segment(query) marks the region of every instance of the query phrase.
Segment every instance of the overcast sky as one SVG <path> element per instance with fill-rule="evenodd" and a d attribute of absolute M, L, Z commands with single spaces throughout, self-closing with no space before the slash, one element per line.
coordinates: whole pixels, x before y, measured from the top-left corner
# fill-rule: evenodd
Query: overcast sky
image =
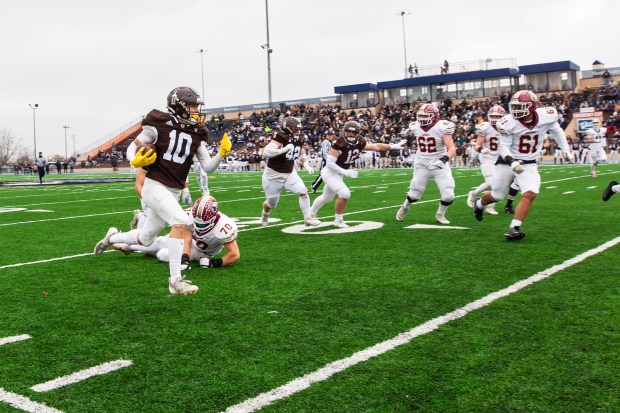
<path fill-rule="evenodd" d="M 28 104 L 40 104 L 35 113 L 37 148 L 46 155 L 65 154 L 65 126 L 69 126 L 67 152 L 73 153 L 73 135 L 78 152 L 155 108 L 164 109 L 167 92 L 182 84 L 202 91 L 202 70 L 200 49 L 204 49 L 205 106 L 216 107 L 268 102 L 267 57 L 261 46 L 266 42 L 265 0 L 175 1 L 151 0 L 99 1 L 77 0 L 0 0 L 0 129 L 5 128 L 33 150 L 33 113 Z M 376 0 L 269 0 L 269 21 L 273 101 L 334 95 L 334 86 L 395 80 L 403 77 L 404 57 L 402 17 L 396 13 L 402 10 L 412 13 L 405 16 L 407 62 L 426 66 L 490 58 L 514 58 L 519 65 L 571 60 L 587 71 L 596 58 L 610 67 L 620 66 L 615 19 L 620 15 L 620 1 L 545 0 L 506 2 L 483 0 L 436 0 L 430 1 Z"/>

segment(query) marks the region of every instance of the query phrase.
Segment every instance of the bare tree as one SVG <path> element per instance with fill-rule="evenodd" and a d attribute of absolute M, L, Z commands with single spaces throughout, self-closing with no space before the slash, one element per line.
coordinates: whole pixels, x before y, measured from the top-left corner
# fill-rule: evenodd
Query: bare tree
<path fill-rule="evenodd" d="M 12 159 L 14 159 L 21 149 L 21 141 L 16 138 L 11 131 L 5 128 L 0 128 L 0 167 L 7 165 Z"/>

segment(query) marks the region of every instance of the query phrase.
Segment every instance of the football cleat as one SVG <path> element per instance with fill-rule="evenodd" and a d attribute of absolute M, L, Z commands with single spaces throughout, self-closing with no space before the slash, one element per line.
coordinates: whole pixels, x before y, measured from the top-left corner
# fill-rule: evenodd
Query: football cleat
<path fill-rule="evenodd" d="M 408 209 L 405 209 L 402 205 L 397 212 L 396 215 L 396 220 L 401 221 L 399 220 L 403 220 L 408 211 Z"/>
<path fill-rule="evenodd" d="M 320 222 L 315 216 L 310 216 L 304 220 L 305 225 L 311 227 L 315 227 L 321 224 L 321 220 Z"/>
<path fill-rule="evenodd" d="M 483 216 L 484 208 L 479 208 L 477 204 L 477 199 L 475 203 L 474 201 L 474 208 L 473 206 L 474 214 L 475 218 L 479 221 L 481 221 L 483 220 Z"/>
<path fill-rule="evenodd" d="M 475 195 L 474 191 L 470 191 L 468 195 L 467 201 L 467 205 L 471 208 L 473 208 L 476 201 L 477 196 Z"/>
<path fill-rule="evenodd" d="M 198 287 L 192 284 L 192 282 L 183 278 L 180 278 L 173 283 L 169 283 L 169 290 L 170 294 L 175 295 L 183 295 L 194 294 L 198 291 Z"/>
<path fill-rule="evenodd" d="M 450 224 L 450 221 L 446 219 L 444 215 L 442 214 L 436 214 L 435 217 L 436 221 L 442 224 L 446 224 L 444 225 Z"/>
<path fill-rule="evenodd" d="M 115 243 L 110 246 L 114 249 L 123 252 L 124 255 L 129 255 L 133 253 L 134 252 L 131 248 L 129 244 L 123 243 Z"/>
<path fill-rule="evenodd" d="M 267 227 L 268 225 L 269 219 L 269 215 L 267 215 L 263 213 L 260 220 L 263 227 Z"/>
<path fill-rule="evenodd" d="M 485 209 L 486 213 L 492 215 L 496 215 L 500 214 L 496 211 L 494 206 L 492 204 L 491 206 L 487 206 Z"/>
<path fill-rule="evenodd" d="M 138 209 L 134 211 L 132 220 L 130 224 L 130 227 L 133 231 L 133 229 L 137 229 L 139 220 L 142 214 L 142 211 Z"/>
<path fill-rule="evenodd" d="M 347 224 L 343 221 L 335 221 L 332 225 L 338 228 L 349 228 L 349 225 Z"/>
<path fill-rule="evenodd" d="M 514 214 L 515 212 L 513 208 L 512 204 L 507 204 L 504 208 L 504 212 L 508 214 Z"/>
<path fill-rule="evenodd" d="M 505 232 L 504 236 L 506 240 L 520 240 L 524 238 L 525 234 L 521 232 L 520 231 L 518 227 L 511 227 Z"/>
<path fill-rule="evenodd" d="M 106 249 L 110 247 L 111 243 L 110 242 L 110 237 L 115 234 L 119 233 L 119 230 L 117 228 L 111 227 L 106 234 L 106 236 L 102 240 L 97 243 L 94 249 L 94 255 L 99 255 L 103 253 Z"/>
<path fill-rule="evenodd" d="M 618 182 L 616 181 L 611 181 L 604 190 L 602 195 L 602 199 L 603 201 L 607 201 L 614 195 L 614 191 L 612 189 L 613 186 L 618 185 Z"/>

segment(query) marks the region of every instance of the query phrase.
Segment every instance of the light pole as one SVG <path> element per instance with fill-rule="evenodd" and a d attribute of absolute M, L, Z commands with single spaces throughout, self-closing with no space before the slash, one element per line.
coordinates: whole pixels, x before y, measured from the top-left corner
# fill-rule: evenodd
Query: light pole
<path fill-rule="evenodd" d="M 270 56 L 273 51 L 274 50 L 270 48 L 269 29 L 268 2 L 268 0 L 265 0 L 266 10 L 266 24 L 267 42 L 260 47 L 267 51 L 267 57 L 268 79 L 268 88 L 269 106 L 271 109 L 272 103 L 272 96 L 271 73 L 271 69 Z"/>
<path fill-rule="evenodd" d="M 73 158 L 77 157 L 76 156 L 75 143 L 75 135 L 76 134 L 72 135 L 73 141 Z"/>
<path fill-rule="evenodd" d="M 407 58 L 406 46 L 405 25 L 405 18 L 404 20 L 405 15 L 410 15 L 411 13 L 404 11 L 400 11 L 395 15 L 400 15 L 402 20 L 403 39 L 404 49 L 404 60 L 405 62 L 404 77 L 407 78 L 408 69 Z"/>
<path fill-rule="evenodd" d="M 63 127 L 65 131 L 65 160 L 67 160 L 67 129 L 71 128 L 70 127 L 65 125 Z"/>
<path fill-rule="evenodd" d="M 35 103 L 33 106 L 33 104 L 29 104 L 29 105 L 33 112 L 33 125 L 34 145 L 34 155 L 35 161 L 37 156 L 36 136 L 36 122 L 35 111 L 38 107 L 38 104 Z"/>
<path fill-rule="evenodd" d="M 200 49 L 201 59 L 201 64 L 202 84 L 202 93 L 203 103 L 205 100 L 205 92 L 204 73 L 204 52 L 208 52 L 207 51 L 206 49 Z"/>

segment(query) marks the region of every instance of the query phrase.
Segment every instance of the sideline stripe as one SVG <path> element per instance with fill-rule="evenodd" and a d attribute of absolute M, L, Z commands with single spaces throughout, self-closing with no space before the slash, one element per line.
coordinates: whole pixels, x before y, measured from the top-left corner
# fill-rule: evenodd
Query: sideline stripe
<path fill-rule="evenodd" d="M 33 386 L 30 389 L 37 392 L 45 392 L 79 382 L 94 376 L 106 374 L 119 369 L 127 367 L 134 363 L 130 360 L 117 360 L 110 362 L 101 364 L 66 376 L 59 377 L 53 380 Z"/>
<path fill-rule="evenodd" d="M 41 403 L 35 402 L 24 396 L 6 391 L 2 388 L 0 388 L 0 402 L 4 402 L 8 404 L 17 409 L 25 411 L 31 413 L 64 413 L 61 411 L 53 408 Z"/>
<path fill-rule="evenodd" d="M 397 347 L 410 342 L 415 338 L 434 331 L 442 325 L 461 318 L 473 311 L 484 307 L 499 299 L 514 293 L 528 286 L 551 276 L 558 272 L 563 270 L 620 243 L 620 236 L 601 245 L 527 278 L 519 281 L 504 289 L 491 293 L 460 308 L 444 315 L 428 321 L 408 331 L 399 334 L 395 337 L 353 354 L 349 357 L 335 361 L 313 372 L 291 381 L 284 385 L 238 404 L 227 408 L 224 413 L 248 413 L 254 411 L 306 389 L 315 383 L 326 380 L 333 375 L 357 364 L 387 352 Z"/>
<path fill-rule="evenodd" d="M 0 346 L 16 342 L 27 340 L 32 338 L 31 336 L 27 334 L 22 334 L 24 335 L 12 336 L 8 337 L 0 338 Z"/>

